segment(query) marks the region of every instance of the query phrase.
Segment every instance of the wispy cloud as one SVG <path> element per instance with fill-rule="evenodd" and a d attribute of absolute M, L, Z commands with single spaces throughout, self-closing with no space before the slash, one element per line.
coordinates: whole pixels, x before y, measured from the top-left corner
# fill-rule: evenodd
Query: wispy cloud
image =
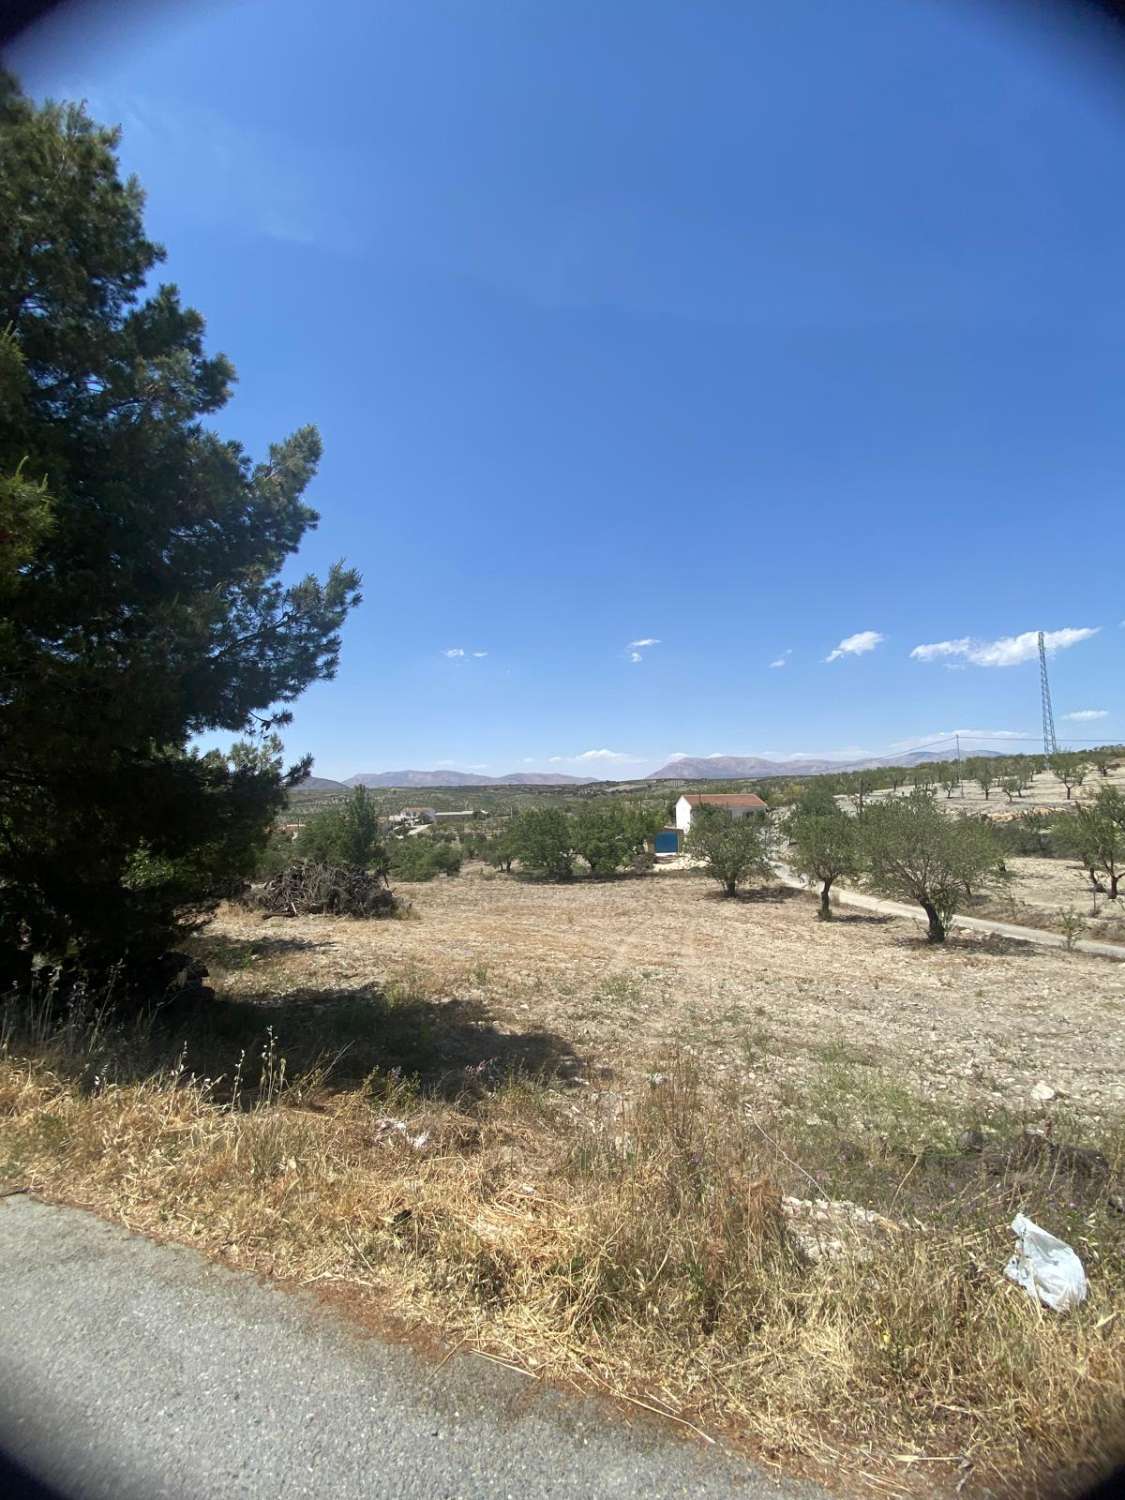
<path fill-rule="evenodd" d="M 886 639 L 882 633 L 872 630 L 866 630 L 854 634 L 841 640 L 825 659 L 826 662 L 832 662 L 847 655 L 861 655 L 871 651 Z"/>
<path fill-rule="evenodd" d="M 488 651 L 478 650 L 467 651 L 463 647 L 446 648 L 440 653 L 445 657 L 451 659 L 465 658 L 470 656 L 477 659 L 487 657 Z"/>
<path fill-rule="evenodd" d="M 639 663 L 644 659 L 643 653 L 646 649 L 660 644 L 659 638 L 639 638 L 628 643 L 627 650 L 630 662 Z"/>
<path fill-rule="evenodd" d="M 1065 714 L 1061 717 L 1066 720 L 1081 722 L 1100 720 L 1109 716 L 1108 711 L 1100 709 L 1084 709 Z"/>
<path fill-rule="evenodd" d="M 951 657 L 959 657 L 972 664 L 983 667 L 1005 667 L 1017 665 L 1036 658 L 1038 651 L 1038 631 L 1029 631 L 987 642 L 967 637 L 916 646 L 910 654 L 913 659 L 925 662 Z M 1045 648 L 1050 652 L 1068 648 L 1090 638 L 1099 632 L 1100 627 L 1069 627 L 1044 633 Z"/>
<path fill-rule="evenodd" d="M 560 755 L 553 755 L 548 758 L 549 762 L 553 764 L 569 763 L 574 764 L 585 764 L 601 762 L 637 762 L 639 758 L 633 755 L 604 748 L 598 748 L 568 756 Z"/>
<path fill-rule="evenodd" d="M 926 746 L 932 745 L 936 742 L 953 740 L 958 736 L 964 741 L 1001 741 L 1030 739 L 1026 731 L 1003 729 L 988 730 L 969 728 L 961 728 L 945 731 L 935 731 L 928 734 L 914 736 L 892 742 L 890 749 L 895 752 L 905 752 Z"/>
<path fill-rule="evenodd" d="M 769 663 L 770 669 L 780 669 L 788 666 L 788 660 L 792 654 L 792 648 L 785 650 L 780 656 Z"/>
<path fill-rule="evenodd" d="M 482 658 L 487 657 L 488 651 L 476 650 L 471 653 L 474 658 Z"/>

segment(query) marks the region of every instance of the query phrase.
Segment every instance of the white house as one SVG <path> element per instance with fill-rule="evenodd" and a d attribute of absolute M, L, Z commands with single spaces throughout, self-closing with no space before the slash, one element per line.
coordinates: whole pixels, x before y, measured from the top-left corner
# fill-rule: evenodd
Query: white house
<path fill-rule="evenodd" d="M 675 806 L 675 825 L 685 836 L 690 830 L 693 810 L 698 807 L 718 807 L 737 819 L 753 814 L 764 814 L 768 811 L 767 804 L 755 794 L 685 794 L 680 797 Z"/>

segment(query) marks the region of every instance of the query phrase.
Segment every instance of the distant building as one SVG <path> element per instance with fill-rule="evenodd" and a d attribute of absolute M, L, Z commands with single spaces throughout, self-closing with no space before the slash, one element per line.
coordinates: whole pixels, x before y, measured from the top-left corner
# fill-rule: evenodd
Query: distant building
<path fill-rule="evenodd" d="M 412 825 L 435 822 L 437 814 L 434 809 L 425 807 L 409 806 L 403 808 L 396 813 L 390 815 L 388 821 L 392 823 L 406 823 Z"/>
<path fill-rule="evenodd" d="M 723 810 L 736 819 L 751 815 L 765 815 L 768 811 L 767 804 L 755 794 L 684 794 L 677 800 L 675 807 L 675 827 L 685 835 L 690 831 L 693 811 L 699 807 L 715 807 Z"/>

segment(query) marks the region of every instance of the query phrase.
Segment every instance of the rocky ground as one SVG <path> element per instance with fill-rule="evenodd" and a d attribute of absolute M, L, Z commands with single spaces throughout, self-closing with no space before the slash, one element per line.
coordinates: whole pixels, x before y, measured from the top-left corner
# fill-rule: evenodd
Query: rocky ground
<path fill-rule="evenodd" d="M 1097 1121 L 1125 1113 L 1125 969 L 1113 961 L 964 935 L 934 950 L 908 921 L 843 911 L 831 925 L 816 922 L 811 898 L 774 887 L 726 901 L 704 877 L 690 872 L 556 885 L 533 883 L 471 867 L 459 878 L 401 890 L 414 903 L 409 919 L 363 923 L 328 918 L 264 919 L 235 908 L 225 908 L 202 944 L 219 994 L 268 1000 L 386 989 L 476 1005 L 483 1025 L 511 1035 L 551 1035 L 581 1059 L 588 1088 L 613 1074 L 616 1088 L 643 1077 L 670 1048 L 686 1047 L 703 1059 L 712 1075 L 751 1080 L 772 1103 L 784 1102 L 835 1066 L 891 1078 L 924 1099 L 987 1111 L 1068 1108 Z M 1024 864 L 1067 878 L 1044 860 Z"/>

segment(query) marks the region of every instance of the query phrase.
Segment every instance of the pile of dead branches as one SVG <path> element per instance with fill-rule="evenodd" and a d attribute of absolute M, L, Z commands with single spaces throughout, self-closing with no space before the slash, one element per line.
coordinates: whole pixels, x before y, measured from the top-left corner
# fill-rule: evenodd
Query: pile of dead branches
<path fill-rule="evenodd" d="M 354 866 L 330 865 L 307 860 L 296 862 L 263 884 L 251 888 L 244 899 L 246 905 L 270 915 L 298 916 L 316 914 L 327 914 L 364 918 L 389 916 L 395 913 L 399 904 L 383 877 Z"/>

